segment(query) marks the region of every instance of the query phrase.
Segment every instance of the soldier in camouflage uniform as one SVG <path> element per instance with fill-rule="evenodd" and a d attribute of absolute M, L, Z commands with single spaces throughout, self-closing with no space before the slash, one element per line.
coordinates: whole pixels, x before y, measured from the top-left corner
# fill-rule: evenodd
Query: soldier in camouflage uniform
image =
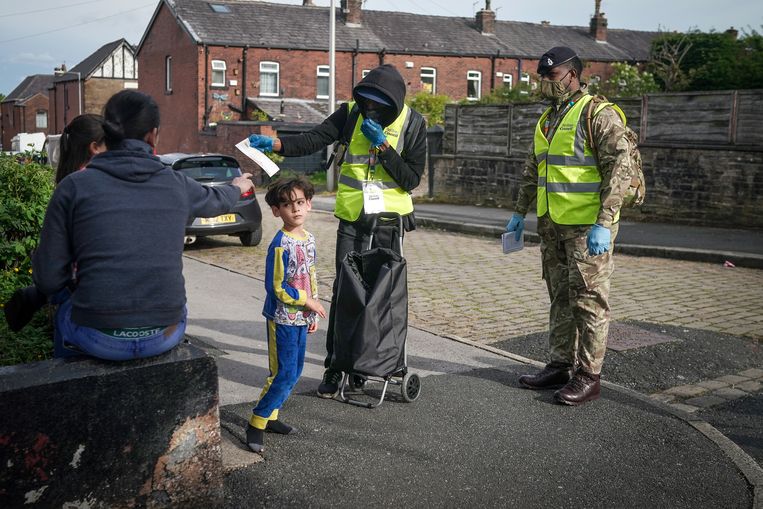
<path fill-rule="evenodd" d="M 591 99 L 580 79 L 582 64 L 572 49 L 558 46 L 542 56 L 537 70 L 541 78 L 541 94 L 553 104 L 539 121 L 524 169 L 515 213 L 507 225 L 507 231 L 515 231 L 518 239 L 524 227 L 524 216 L 534 198 L 538 199 L 538 233 L 541 239 L 542 271 L 550 297 L 549 337 L 550 363 L 538 374 L 521 376 L 519 382 L 523 387 L 537 390 L 558 388 L 554 396 L 559 403 L 578 405 L 598 398 L 600 393 L 600 374 L 606 346 L 610 314 L 608 299 L 613 268 L 613 249 L 618 230 L 619 213 L 630 179 L 629 143 L 625 136 L 624 117 L 613 107 L 602 105 L 592 119 L 591 134 L 596 153 L 585 140 L 588 132 L 584 107 Z M 558 140 L 568 138 L 567 146 Z"/>

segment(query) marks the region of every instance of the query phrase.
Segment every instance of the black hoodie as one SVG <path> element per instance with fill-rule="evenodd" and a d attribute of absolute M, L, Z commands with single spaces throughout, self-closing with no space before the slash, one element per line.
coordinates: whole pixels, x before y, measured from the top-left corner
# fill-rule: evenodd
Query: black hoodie
<path fill-rule="evenodd" d="M 425 167 L 427 146 L 426 137 L 426 122 L 419 113 L 411 108 L 411 118 L 404 136 L 404 148 L 400 155 L 394 150 L 385 150 L 379 154 L 379 160 L 387 172 L 401 188 L 409 192 L 418 186 Z M 301 156 L 314 153 L 339 140 L 348 119 L 349 106 L 346 102 L 322 123 L 311 130 L 300 135 L 280 137 L 282 145 L 281 154 L 285 156 Z M 357 100 L 357 90 L 362 87 L 372 88 L 384 94 L 395 106 L 383 115 L 380 123 L 385 126 L 391 124 L 403 109 L 406 90 L 405 82 L 395 67 L 389 64 L 384 64 L 370 71 L 368 75 L 355 86 L 352 96 Z M 412 216 L 406 222 L 406 229 L 413 229 L 414 225 Z"/>
<path fill-rule="evenodd" d="M 209 217 L 228 212 L 235 204 L 241 192 L 234 186 L 206 187 L 166 166 L 153 154 L 150 146 L 139 140 L 125 140 L 118 149 L 97 155 L 84 170 L 69 175 L 57 186 L 47 209 L 38 247 L 33 256 L 33 278 L 37 287 L 49 297 L 66 287 L 70 280 L 72 263 L 76 262 L 78 283 L 72 294 L 72 320 L 79 325 L 94 328 L 121 328 L 173 325 L 181 319 L 186 300 L 182 267 L 183 242 L 186 222 L 190 216 Z"/>

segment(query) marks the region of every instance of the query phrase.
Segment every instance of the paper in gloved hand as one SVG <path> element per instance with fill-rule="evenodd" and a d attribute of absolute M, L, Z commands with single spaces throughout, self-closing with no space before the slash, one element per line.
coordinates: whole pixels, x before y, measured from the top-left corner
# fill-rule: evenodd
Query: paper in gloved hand
<path fill-rule="evenodd" d="M 281 169 L 275 163 L 262 152 L 250 146 L 248 138 L 245 139 L 234 146 L 257 164 L 261 168 L 271 177 Z"/>
<path fill-rule="evenodd" d="M 516 240 L 516 235 L 514 231 L 503 233 L 501 239 L 502 239 L 503 253 L 506 254 L 517 251 L 523 249 L 524 245 L 523 236 L 520 236 L 520 240 Z"/>

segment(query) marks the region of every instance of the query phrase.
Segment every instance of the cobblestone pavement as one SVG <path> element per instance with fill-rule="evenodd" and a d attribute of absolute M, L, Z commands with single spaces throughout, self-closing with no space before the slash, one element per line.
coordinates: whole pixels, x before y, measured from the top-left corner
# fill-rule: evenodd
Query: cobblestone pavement
<path fill-rule="evenodd" d="M 430 331 L 458 336 L 485 344 L 547 329 L 548 296 L 541 276 L 539 246 L 530 245 L 520 252 L 502 255 L 500 240 L 426 229 L 407 233 L 404 248 L 409 267 L 410 324 Z M 617 255 L 610 300 L 613 320 L 631 319 L 714 331 L 763 340 L 763 271 L 665 259 Z M 280 224 L 263 204 L 263 242 L 257 247 L 242 247 L 235 237 L 217 237 L 202 239 L 186 250 L 185 255 L 262 279 L 264 275 L 264 263 L 267 246 Z M 331 214 L 313 211 L 306 226 L 317 238 L 319 289 L 321 296 L 328 299 L 334 275 L 334 256 L 337 221 Z"/>

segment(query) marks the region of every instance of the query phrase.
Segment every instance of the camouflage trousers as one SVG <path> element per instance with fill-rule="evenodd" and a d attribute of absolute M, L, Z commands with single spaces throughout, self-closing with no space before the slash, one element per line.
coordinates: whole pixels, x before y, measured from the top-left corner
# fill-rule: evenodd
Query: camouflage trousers
<path fill-rule="evenodd" d="M 586 239 L 590 227 L 556 225 L 545 215 L 538 220 L 538 233 L 541 239 L 541 247 L 543 278 L 546 282 L 551 303 L 549 317 L 549 350 L 551 362 L 569 364 L 594 374 L 600 374 L 605 353 L 610 317 L 609 297 L 610 281 L 614 269 L 613 248 L 619 224 L 612 225 L 610 247 L 605 254 L 590 256 L 587 250 Z"/>

